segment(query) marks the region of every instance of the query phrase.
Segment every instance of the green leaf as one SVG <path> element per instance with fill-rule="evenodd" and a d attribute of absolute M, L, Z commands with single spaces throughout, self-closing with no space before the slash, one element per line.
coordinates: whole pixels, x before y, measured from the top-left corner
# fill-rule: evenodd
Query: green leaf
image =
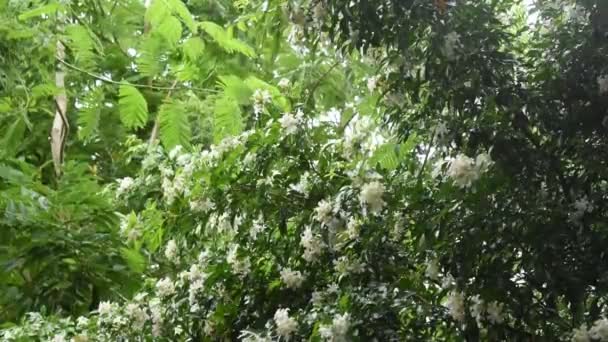
<path fill-rule="evenodd" d="M 191 139 L 191 131 L 190 124 L 188 117 L 183 108 L 185 108 L 179 103 L 168 102 L 161 106 L 158 115 L 159 115 L 160 137 L 161 141 L 166 148 L 170 149 L 178 145 L 188 147 Z"/>
<path fill-rule="evenodd" d="M 78 113 L 77 123 L 79 128 L 78 133 L 78 137 L 83 140 L 88 141 L 97 134 L 104 97 L 103 89 L 101 87 L 97 87 L 85 95 L 84 99 L 82 100 L 83 106 Z"/>
<path fill-rule="evenodd" d="M 186 26 L 192 33 L 196 34 L 198 30 L 197 25 L 190 12 L 184 2 L 180 0 L 167 0 L 169 6 L 174 14 L 175 14 L 184 22 Z"/>
<path fill-rule="evenodd" d="M 151 36 L 143 40 L 139 47 L 140 55 L 137 59 L 137 67 L 141 74 L 144 76 L 152 77 L 160 74 L 163 69 L 161 61 L 164 49 L 163 45 L 165 44 L 161 37 Z"/>
<path fill-rule="evenodd" d="M 1 155 L 5 157 L 13 157 L 17 152 L 23 140 L 23 136 L 25 132 L 26 124 L 21 118 L 16 118 L 10 125 L 4 134 L 4 136 L 2 139 L 2 146 L 0 149 Z"/>
<path fill-rule="evenodd" d="M 159 33 L 171 46 L 173 46 L 178 43 L 182 35 L 182 27 L 180 22 L 177 18 L 173 16 L 168 16 L 170 17 L 165 18 L 155 31 Z"/>
<path fill-rule="evenodd" d="M 119 106 L 121 122 L 128 128 L 139 128 L 144 126 L 148 119 L 148 113 L 146 100 L 140 92 L 134 87 L 130 85 L 124 84 L 120 86 L 119 93 Z"/>
<path fill-rule="evenodd" d="M 247 105 L 251 103 L 251 98 L 253 91 L 243 80 L 236 76 L 232 75 L 228 75 L 224 76 L 219 76 L 219 82 L 223 89 L 225 94 L 230 97 L 236 100 L 238 104 L 243 105 Z"/>
<path fill-rule="evenodd" d="M 120 251 L 121 255 L 131 270 L 137 273 L 143 273 L 146 268 L 146 261 L 145 259 L 138 250 L 127 248 L 121 248 Z"/>
<path fill-rule="evenodd" d="M 397 145 L 393 143 L 389 143 L 383 145 L 379 147 L 375 150 L 373 155 L 370 159 L 370 165 L 374 166 L 379 163 L 381 167 L 388 170 L 392 170 L 396 169 L 399 164 L 398 157 L 396 151 Z"/>
<path fill-rule="evenodd" d="M 192 37 L 185 41 L 182 47 L 184 55 L 191 61 L 196 61 L 203 54 L 204 50 L 204 44 L 203 40 L 197 37 Z"/>
<path fill-rule="evenodd" d="M 95 60 L 98 54 L 95 51 L 95 43 L 86 28 L 80 25 L 71 25 L 66 30 L 68 38 L 68 45 L 72 52 L 74 58 L 77 63 L 86 68 L 92 68 L 95 64 Z"/>
<path fill-rule="evenodd" d="M 243 129 L 243 124 L 241 114 L 241 110 L 236 100 L 229 96 L 224 95 L 216 100 L 214 112 L 214 129 L 213 133 L 215 142 L 220 142 L 224 137 L 237 135 L 241 133 Z"/>
<path fill-rule="evenodd" d="M 31 18 L 36 17 L 43 15 L 48 15 L 52 14 L 56 12 L 61 8 L 60 4 L 56 2 L 52 2 L 52 3 L 39 7 L 23 13 L 18 16 L 18 19 L 23 21 Z"/>
<path fill-rule="evenodd" d="M 199 24 L 200 28 L 204 30 L 219 46 L 227 52 L 232 53 L 237 52 L 249 57 L 255 57 L 255 51 L 250 46 L 243 42 L 237 39 L 232 37 L 225 29 L 218 25 L 212 22 L 206 21 Z"/>
<path fill-rule="evenodd" d="M 170 15 L 170 10 L 165 0 L 152 0 L 150 6 L 146 10 L 144 17 L 145 22 L 150 24 L 153 28 L 161 24 L 166 17 Z"/>

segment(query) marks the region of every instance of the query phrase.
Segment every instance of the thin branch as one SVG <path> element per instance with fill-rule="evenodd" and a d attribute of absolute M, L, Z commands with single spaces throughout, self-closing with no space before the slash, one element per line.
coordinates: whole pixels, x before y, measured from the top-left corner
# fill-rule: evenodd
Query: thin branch
<path fill-rule="evenodd" d="M 119 85 L 129 85 L 138 88 L 144 88 L 156 90 L 165 90 L 172 91 L 176 89 L 185 89 L 198 91 L 202 92 L 217 93 L 219 90 L 199 88 L 188 86 L 184 86 L 166 87 L 150 85 L 131 83 L 123 82 L 119 81 L 115 81 L 105 77 L 88 71 L 78 67 L 62 59 L 57 60 L 66 66 L 71 69 L 88 75 L 98 80 L 112 84 Z"/>

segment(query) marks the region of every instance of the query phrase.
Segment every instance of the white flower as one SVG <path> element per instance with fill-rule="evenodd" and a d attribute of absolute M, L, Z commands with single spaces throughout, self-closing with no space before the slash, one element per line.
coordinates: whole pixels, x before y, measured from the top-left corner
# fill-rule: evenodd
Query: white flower
<path fill-rule="evenodd" d="M 276 325 L 277 333 L 282 336 L 287 337 L 296 331 L 298 327 L 298 324 L 296 320 L 292 318 L 290 318 L 288 314 L 289 310 L 287 307 L 283 309 L 279 309 L 275 312 L 274 317 L 274 321 Z"/>
<path fill-rule="evenodd" d="M 347 224 L 347 228 L 346 231 L 349 238 L 349 239 L 354 240 L 358 238 L 359 238 L 360 228 L 360 221 L 354 218 L 350 218 Z"/>
<path fill-rule="evenodd" d="M 296 192 L 300 193 L 307 197 L 310 191 L 310 184 L 309 179 L 310 175 L 308 171 L 305 171 L 300 178 L 299 183 L 290 185 L 290 188 Z"/>
<path fill-rule="evenodd" d="M 367 87 L 370 92 L 372 92 L 376 89 L 378 80 L 380 78 L 377 76 L 367 77 Z"/>
<path fill-rule="evenodd" d="M 175 241 L 173 239 L 168 242 L 164 252 L 165 256 L 169 261 L 174 262 L 174 263 L 178 261 L 178 247 Z"/>
<path fill-rule="evenodd" d="M 445 37 L 444 41 L 443 50 L 442 48 L 444 54 L 447 58 L 448 60 L 452 60 L 456 57 L 455 53 L 460 44 L 460 36 L 458 33 L 454 32 L 449 32 Z"/>
<path fill-rule="evenodd" d="M 464 294 L 460 292 L 453 291 L 449 293 L 447 301 L 444 305 L 448 310 L 453 319 L 460 322 L 464 321 L 465 316 L 465 312 L 464 299 L 465 299 Z"/>
<path fill-rule="evenodd" d="M 382 197 L 385 191 L 384 185 L 379 182 L 375 181 L 370 183 L 363 185 L 360 194 L 359 198 L 362 204 L 367 204 L 369 208 L 372 213 L 377 214 L 381 212 L 383 207 L 386 203 L 383 201 Z"/>
<path fill-rule="evenodd" d="M 170 151 L 168 157 L 172 160 L 176 159 L 177 156 L 180 155 L 183 148 L 181 145 L 177 145 Z"/>
<path fill-rule="evenodd" d="M 494 301 L 489 303 L 488 304 L 486 310 L 487 311 L 488 319 L 490 322 L 496 324 L 500 324 L 504 321 L 504 317 L 503 312 L 504 305 L 505 304 Z"/>
<path fill-rule="evenodd" d="M 332 218 L 333 218 L 333 209 L 332 205 L 329 201 L 325 200 L 321 200 L 323 201 L 320 201 L 315 209 L 316 215 L 316 219 L 320 222 L 325 224 L 329 224 L 330 223 Z"/>
<path fill-rule="evenodd" d="M 136 228 L 133 228 L 129 230 L 127 234 L 127 240 L 130 242 L 138 240 L 141 236 L 142 235 L 140 231 Z"/>
<path fill-rule="evenodd" d="M 256 115 L 261 113 L 263 110 L 265 105 L 271 102 L 272 98 L 272 97 L 269 91 L 267 90 L 256 89 L 252 97 L 254 104 L 254 112 Z"/>
<path fill-rule="evenodd" d="M 304 256 L 303 256 L 306 261 L 311 262 L 316 261 L 318 256 L 321 254 L 324 244 L 318 237 L 314 235 L 310 227 L 306 227 L 301 235 L 301 239 L 300 243 L 304 248 Z"/>
<path fill-rule="evenodd" d="M 54 342 L 67 342 L 67 340 L 64 333 L 60 334 L 57 334 L 49 341 Z"/>
<path fill-rule="evenodd" d="M 103 301 L 99 303 L 98 308 L 97 310 L 100 316 L 107 316 L 111 315 L 114 309 L 114 304 L 110 302 L 104 301 Z"/>
<path fill-rule="evenodd" d="M 484 302 L 480 297 L 479 295 L 475 295 L 470 298 L 471 303 L 470 308 L 471 316 L 473 316 L 474 317 L 478 324 L 480 324 L 483 319 L 483 315 L 485 310 L 485 306 Z"/>
<path fill-rule="evenodd" d="M 343 341 L 350 327 L 350 316 L 347 312 L 343 314 L 334 316 L 333 320 L 331 325 L 321 325 L 319 328 L 319 333 L 321 337 L 329 341 Z"/>
<path fill-rule="evenodd" d="M 302 284 L 304 280 L 304 276 L 302 275 L 300 271 L 294 271 L 289 268 L 285 268 L 280 271 L 281 280 L 288 288 L 295 289 L 299 288 Z"/>
<path fill-rule="evenodd" d="M 288 135 L 296 133 L 298 129 L 299 119 L 295 116 L 289 113 L 285 113 L 279 120 L 280 123 L 282 128 L 285 135 Z"/>
<path fill-rule="evenodd" d="M 132 319 L 133 327 L 137 330 L 141 330 L 144 326 L 149 317 L 145 310 L 144 310 L 138 305 L 134 303 L 130 303 L 126 306 L 125 311 L 126 315 Z"/>
<path fill-rule="evenodd" d="M 593 325 L 590 329 L 589 332 L 589 336 L 593 339 L 594 339 L 602 341 L 608 341 L 608 319 L 607 320 L 606 318 L 595 321 Z"/>
<path fill-rule="evenodd" d="M 450 274 L 448 273 L 441 281 L 441 288 L 445 290 L 449 289 L 455 282 L 454 277 Z"/>
<path fill-rule="evenodd" d="M 157 282 L 156 285 L 156 293 L 162 298 L 167 297 L 175 293 L 175 286 L 173 282 L 169 277 L 165 277 Z"/>
<path fill-rule="evenodd" d="M 350 317 L 349 313 L 343 313 L 345 314 L 335 316 L 332 322 L 332 327 L 335 334 L 339 336 L 343 336 L 346 335 L 350 326 Z"/>
<path fill-rule="evenodd" d="M 482 173 L 486 172 L 493 163 L 491 156 L 487 153 L 482 153 L 477 156 L 475 161 L 475 165 L 479 173 Z"/>
<path fill-rule="evenodd" d="M 597 76 L 597 82 L 599 89 L 600 94 L 604 94 L 608 92 L 608 75 Z"/>
<path fill-rule="evenodd" d="M 281 78 L 278 83 L 278 86 L 281 88 L 288 88 L 290 86 L 290 82 L 289 79 L 285 78 Z"/>
<path fill-rule="evenodd" d="M 189 202 L 190 209 L 193 211 L 206 213 L 211 210 L 214 209 L 215 205 L 210 199 L 206 198 L 206 199 L 193 200 Z"/>
<path fill-rule="evenodd" d="M 432 259 L 431 259 L 426 262 L 425 275 L 429 278 L 433 280 L 437 280 L 438 279 L 439 271 L 439 267 L 436 260 Z"/>
<path fill-rule="evenodd" d="M 469 187 L 479 178 L 479 174 L 474 161 L 470 158 L 463 154 L 459 154 L 455 159 L 451 161 L 448 170 L 448 176 L 452 178 L 453 181 L 457 186 L 462 188 Z"/>
<path fill-rule="evenodd" d="M 129 190 L 134 184 L 134 179 L 130 177 L 124 177 L 126 178 L 118 179 L 117 181 L 119 185 L 118 186 L 116 193 L 117 197 L 120 196 Z"/>
<path fill-rule="evenodd" d="M 79 316 L 77 319 L 77 326 L 79 329 L 83 329 L 88 326 L 89 322 L 89 320 L 88 318 L 83 316 Z"/>
<path fill-rule="evenodd" d="M 571 342 L 590 342 L 590 338 L 589 333 L 585 324 L 584 324 L 577 328 L 573 329 Z"/>

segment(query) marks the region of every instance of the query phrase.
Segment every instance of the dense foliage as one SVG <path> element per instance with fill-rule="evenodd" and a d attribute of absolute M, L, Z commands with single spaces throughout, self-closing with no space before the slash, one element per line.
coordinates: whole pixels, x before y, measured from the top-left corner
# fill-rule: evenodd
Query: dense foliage
<path fill-rule="evenodd" d="M 350 341 L 608 341 L 606 241 L 606 178 L 608 69 L 606 59 L 608 5 L 601 0 L 520 2 L 516 0 L 459 1 L 287 0 L 18 1 L 0 0 L 0 209 L 0 339 L 8 341 L 111 341 L 134 340 L 189 341 L 269 341 L 273 340 Z"/>

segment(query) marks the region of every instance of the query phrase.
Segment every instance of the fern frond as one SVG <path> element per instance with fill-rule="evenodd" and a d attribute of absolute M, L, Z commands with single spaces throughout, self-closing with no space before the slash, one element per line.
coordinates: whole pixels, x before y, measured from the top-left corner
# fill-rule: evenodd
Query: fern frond
<path fill-rule="evenodd" d="M 78 132 L 78 136 L 81 140 L 88 141 L 95 137 L 98 131 L 102 106 L 104 99 L 104 93 L 102 87 L 96 87 L 86 94 L 82 100 L 82 107 L 78 113 L 77 123 L 79 128 Z"/>
<path fill-rule="evenodd" d="M 138 49 L 140 51 L 140 55 L 136 61 L 139 72 L 145 76 L 152 77 L 161 73 L 163 69 L 162 59 L 163 51 L 163 40 L 153 35 L 146 38 L 141 44 Z"/>
<path fill-rule="evenodd" d="M 388 143 L 379 147 L 375 150 L 373 155 L 370 159 L 371 166 L 378 164 L 383 168 L 389 170 L 393 170 L 397 168 L 399 164 L 398 156 L 396 151 L 397 145 L 393 143 Z"/>
<path fill-rule="evenodd" d="M 206 21 L 199 24 L 200 28 L 204 30 L 218 45 L 228 53 L 232 53 L 237 52 L 249 57 L 255 57 L 255 51 L 250 46 L 243 42 L 233 37 L 222 27 L 212 22 Z"/>
<path fill-rule="evenodd" d="M 203 54 L 204 50 L 204 41 L 197 37 L 192 37 L 185 41 L 182 45 L 182 49 L 185 56 L 191 61 L 196 61 Z"/>
<path fill-rule="evenodd" d="M 150 4 L 146 10 L 144 17 L 145 22 L 149 23 L 153 28 L 161 24 L 166 17 L 170 15 L 171 12 L 166 0 L 153 0 Z"/>
<path fill-rule="evenodd" d="M 68 41 L 68 46 L 71 50 L 76 64 L 77 64 L 87 69 L 93 68 L 96 63 L 96 58 L 98 54 L 95 51 L 95 43 L 86 28 L 80 25 L 71 25 L 66 30 Z"/>
<path fill-rule="evenodd" d="M 182 28 L 181 23 L 176 17 L 172 16 L 167 16 L 158 27 L 154 29 L 154 32 L 158 32 L 171 46 L 175 46 L 181 38 L 182 34 Z"/>
<path fill-rule="evenodd" d="M 187 114 L 180 103 L 167 102 L 161 105 L 158 116 L 160 131 L 160 138 L 163 145 L 168 149 L 170 149 L 178 145 L 186 147 L 189 146 L 191 138 L 191 129 L 189 119 Z"/>
<path fill-rule="evenodd" d="M 183 21 L 186 26 L 193 34 L 197 33 L 198 29 L 197 25 L 192 15 L 183 1 L 179 0 L 165 0 L 173 13 L 179 17 Z"/>
<path fill-rule="evenodd" d="M 214 140 L 216 143 L 228 136 L 232 136 L 240 134 L 243 130 L 243 123 L 241 114 L 241 110 L 235 99 L 225 94 L 225 95 L 218 98 L 215 103 L 214 114 L 214 131 L 213 129 Z"/>
<path fill-rule="evenodd" d="M 119 106 L 121 122 L 128 128 L 139 128 L 144 126 L 148 119 L 148 112 L 146 100 L 136 87 L 124 84 L 119 87 Z"/>
<path fill-rule="evenodd" d="M 219 76 L 219 85 L 223 88 L 224 94 L 236 100 L 238 104 L 247 105 L 251 103 L 251 97 L 253 93 L 255 88 L 253 89 L 247 86 L 247 85 L 243 80 L 236 76 L 232 75 L 227 75 L 223 76 Z"/>

